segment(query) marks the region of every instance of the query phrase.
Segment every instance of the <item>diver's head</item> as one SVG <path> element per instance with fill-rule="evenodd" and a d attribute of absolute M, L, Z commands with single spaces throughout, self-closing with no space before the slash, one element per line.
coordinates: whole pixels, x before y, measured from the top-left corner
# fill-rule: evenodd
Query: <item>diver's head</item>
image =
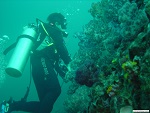
<path fill-rule="evenodd" d="M 66 19 L 61 13 L 53 13 L 49 15 L 47 19 L 48 22 L 50 22 L 48 23 L 57 27 L 61 30 L 67 29 L 66 28 L 66 24 L 67 26 Z"/>

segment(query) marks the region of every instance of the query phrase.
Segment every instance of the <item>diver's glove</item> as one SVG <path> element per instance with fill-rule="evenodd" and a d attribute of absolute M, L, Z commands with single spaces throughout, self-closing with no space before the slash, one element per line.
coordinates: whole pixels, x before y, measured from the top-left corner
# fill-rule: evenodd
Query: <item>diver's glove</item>
<path fill-rule="evenodd" d="M 64 80 L 65 76 L 68 71 L 68 69 L 66 65 L 62 64 L 60 64 L 59 67 L 59 71 L 57 71 L 62 79 Z"/>
<path fill-rule="evenodd" d="M 68 72 L 68 69 L 66 65 L 62 64 L 61 63 L 60 67 L 63 72 L 66 73 Z"/>
<path fill-rule="evenodd" d="M 55 63 L 54 67 L 55 66 L 56 73 L 57 72 L 62 79 L 64 79 L 66 74 L 68 71 L 68 69 L 66 65 L 62 62 L 58 63 L 59 62 Z"/>

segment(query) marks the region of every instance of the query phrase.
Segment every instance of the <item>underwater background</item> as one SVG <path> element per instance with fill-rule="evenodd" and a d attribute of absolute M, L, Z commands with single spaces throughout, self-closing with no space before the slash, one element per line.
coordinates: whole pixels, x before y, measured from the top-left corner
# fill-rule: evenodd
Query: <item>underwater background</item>
<path fill-rule="evenodd" d="M 59 81 L 62 86 L 62 93 L 61 95 L 55 104 L 52 113 L 119 113 L 120 109 L 125 106 L 132 106 L 133 109 L 146 110 L 150 109 L 150 31 L 150 0 L 81 0 L 79 1 L 63 0 L 51 1 L 45 0 L 20 1 L 0 0 L 0 12 L 1 16 L 0 21 L 0 36 L 7 35 L 9 36 L 9 40 L 7 36 L 0 39 L 1 52 L 9 45 L 15 41 L 22 31 L 22 28 L 29 23 L 35 23 L 35 19 L 38 18 L 44 21 L 50 13 L 56 12 L 60 12 L 66 16 L 68 23 L 69 38 L 65 39 L 67 47 L 72 58 L 70 65 L 72 69 L 66 73 L 65 84 L 60 77 Z M 29 63 L 27 65 L 22 76 L 19 78 L 14 78 L 4 74 L 4 70 L 12 51 L 6 56 L 5 56 L 0 53 L 0 69 L 1 67 L 0 76 L 0 101 L 9 99 L 12 96 L 14 100 L 18 100 L 24 96 L 27 87 L 29 83 L 30 76 Z M 37 96 L 33 81 L 29 95 L 28 100 L 38 100 Z M 24 112 L 16 112 L 20 113 Z"/>

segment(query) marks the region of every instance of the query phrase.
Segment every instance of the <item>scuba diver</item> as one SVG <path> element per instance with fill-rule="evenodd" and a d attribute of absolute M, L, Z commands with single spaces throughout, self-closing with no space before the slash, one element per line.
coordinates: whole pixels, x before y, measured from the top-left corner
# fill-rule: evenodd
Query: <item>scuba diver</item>
<path fill-rule="evenodd" d="M 67 33 L 65 32 L 66 26 L 66 18 L 60 13 L 53 13 L 48 16 L 47 21 L 49 22 L 45 23 L 43 22 L 38 19 L 37 18 L 37 23 L 40 22 L 40 23 L 37 30 L 38 32 L 38 37 L 35 44 L 31 54 L 30 55 L 31 71 L 34 83 L 38 94 L 39 100 L 40 101 L 31 101 L 27 102 L 26 100 L 28 93 L 29 89 L 28 89 L 27 93 L 24 98 L 23 98 L 19 101 L 15 101 L 11 98 L 8 102 L 4 101 L 1 105 L 1 109 L 0 113 L 10 113 L 13 111 L 22 111 L 36 113 L 50 113 L 52 110 L 55 102 L 59 96 L 61 92 L 61 87 L 59 83 L 59 81 L 57 77 L 57 72 L 60 76 L 64 77 L 68 67 L 67 67 L 71 59 L 69 55 L 66 47 L 64 43 L 63 37 L 67 37 Z M 62 71 L 59 66 L 59 63 L 61 59 L 64 63 L 66 68 L 62 67 L 66 70 Z"/>

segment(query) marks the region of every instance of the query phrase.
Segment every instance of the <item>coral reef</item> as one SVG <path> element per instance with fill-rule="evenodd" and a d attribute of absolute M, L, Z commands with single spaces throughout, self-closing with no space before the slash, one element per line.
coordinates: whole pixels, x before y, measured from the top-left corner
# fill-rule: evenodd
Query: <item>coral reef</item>
<path fill-rule="evenodd" d="M 150 17 L 150 1 L 147 1 L 145 7 L 145 11 Z"/>
<path fill-rule="evenodd" d="M 119 18 L 119 19 L 121 30 L 121 35 L 125 38 L 131 38 L 137 35 L 143 28 L 143 26 L 145 26 L 148 22 L 149 21 L 146 14 L 144 10 L 140 9 L 139 10 L 136 3 L 134 3 L 126 2 L 121 9 L 120 8 L 118 12 Z"/>
<path fill-rule="evenodd" d="M 83 113 L 87 111 L 88 107 L 88 105 L 91 100 L 88 95 L 89 95 L 90 92 L 86 86 L 82 86 L 84 87 L 80 87 L 75 91 L 77 92 L 73 94 L 68 96 L 67 100 L 64 102 L 65 110 L 69 113 Z"/>
<path fill-rule="evenodd" d="M 76 72 L 75 81 L 81 85 L 85 85 L 89 87 L 90 87 L 97 81 L 98 75 L 98 70 L 94 63 L 94 61 L 88 60 L 86 61 L 85 62 L 85 63 L 78 68 Z"/>
<path fill-rule="evenodd" d="M 65 109 L 67 113 L 118 113 L 128 106 L 134 109 L 149 109 L 150 107 L 149 103 L 150 97 L 150 57 L 150 41 L 149 39 L 150 35 L 149 10 L 149 1 L 147 1 L 145 5 L 143 0 L 102 0 L 99 2 L 91 4 L 91 8 L 89 11 L 94 18 L 86 25 L 84 27 L 83 31 L 75 35 L 79 40 L 79 49 L 74 57 L 72 62 L 70 63 L 71 69 L 66 75 L 66 81 L 71 81 L 70 87 L 68 91 L 68 97 L 65 102 Z M 83 104 L 80 104 L 81 100 Z"/>

